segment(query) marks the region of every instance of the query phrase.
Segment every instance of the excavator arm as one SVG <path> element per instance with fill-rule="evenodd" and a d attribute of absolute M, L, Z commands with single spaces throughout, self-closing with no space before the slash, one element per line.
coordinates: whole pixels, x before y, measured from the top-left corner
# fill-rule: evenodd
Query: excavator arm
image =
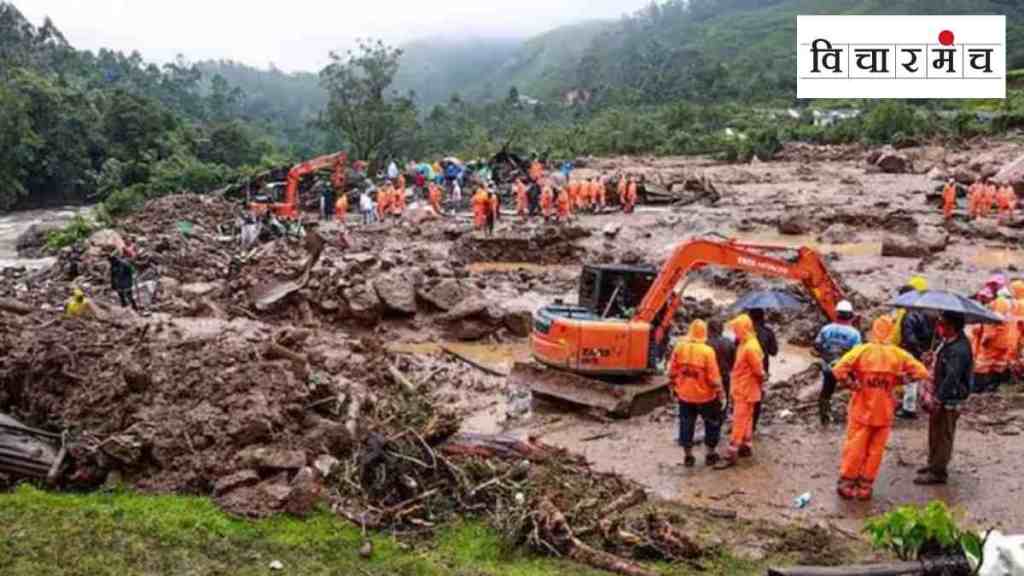
<path fill-rule="evenodd" d="M 836 317 L 836 307 L 843 297 L 840 287 L 829 274 L 821 258 L 814 250 L 804 247 L 797 249 L 797 259 L 789 260 L 773 257 L 768 254 L 792 251 L 792 248 L 703 240 L 696 240 L 680 244 L 673 252 L 638 308 L 633 321 L 653 323 L 660 312 L 664 310 L 654 335 L 654 343 L 662 343 L 677 309 L 681 302 L 681 297 L 675 290 L 680 281 L 689 273 L 704 266 L 714 266 L 740 270 L 765 276 L 785 278 L 799 282 L 805 287 L 828 318 L 833 321 Z"/>
<path fill-rule="evenodd" d="M 342 189 L 344 182 L 344 166 L 347 161 L 347 154 L 343 152 L 327 155 L 308 160 L 292 167 L 288 174 L 285 195 L 283 202 L 268 206 L 278 215 L 285 218 L 294 219 L 298 217 L 298 192 L 299 184 L 303 176 L 325 168 L 333 166 L 332 183 L 336 189 Z M 254 211 L 261 211 L 267 209 L 266 205 L 257 205 L 253 204 Z"/>

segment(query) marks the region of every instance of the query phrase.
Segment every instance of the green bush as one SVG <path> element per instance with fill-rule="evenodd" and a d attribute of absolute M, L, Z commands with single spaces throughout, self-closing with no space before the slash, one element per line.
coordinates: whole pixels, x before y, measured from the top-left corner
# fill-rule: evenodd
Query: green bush
<path fill-rule="evenodd" d="M 884 102 L 871 109 L 866 116 L 863 123 L 864 137 L 871 144 L 890 144 L 895 143 L 895 137 L 900 134 L 905 138 L 911 138 L 919 135 L 926 130 L 925 122 L 919 118 L 914 108 L 906 104 L 898 102 Z"/>
<path fill-rule="evenodd" d="M 146 199 L 145 189 L 143 185 L 135 185 L 130 187 L 115 191 L 106 198 L 101 205 L 102 212 L 110 217 L 118 217 L 123 216 L 141 207 L 144 203 Z"/>
<path fill-rule="evenodd" d="M 954 516 L 942 501 L 933 501 L 924 507 L 904 506 L 867 521 L 863 530 L 870 536 L 873 546 L 893 552 L 902 560 L 918 559 L 923 555 L 933 555 L 937 554 L 954 555 L 962 552 L 980 562 L 984 543 L 981 537 L 974 532 L 961 530 L 957 525 Z"/>
<path fill-rule="evenodd" d="M 94 232 L 101 227 L 95 224 L 80 215 L 76 215 L 65 227 L 60 230 L 51 232 L 47 235 L 46 246 L 48 249 L 56 251 L 65 247 L 73 245 L 80 241 L 84 241 Z"/>

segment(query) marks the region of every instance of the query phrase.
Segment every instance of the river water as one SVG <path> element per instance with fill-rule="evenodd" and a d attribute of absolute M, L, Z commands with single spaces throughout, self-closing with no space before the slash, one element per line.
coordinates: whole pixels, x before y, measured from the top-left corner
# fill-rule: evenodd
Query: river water
<path fill-rule="evenodd" d="M 55 258 L 49 257 L 35 259 L 19 258 L 16 249 L 16 243 L 18 236 L 33 225 L 45 223 L 64 223 L 70 221 L 75 215 L 89 209 L 76 207 L 64 207 L 53 209 L 22 211 L 6 213 L 0 213 L 0 269 L 11 267 L 24 267 L 30 269 L 37 269 L 46 267 L 55 262 Z"/>

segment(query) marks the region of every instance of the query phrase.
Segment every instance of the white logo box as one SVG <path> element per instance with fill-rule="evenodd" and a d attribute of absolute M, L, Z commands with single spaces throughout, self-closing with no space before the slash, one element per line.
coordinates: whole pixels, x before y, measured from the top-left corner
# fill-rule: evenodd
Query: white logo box
<path fill-rule="evenodd" d="M 1004 99 L 1006 94 L 1006 16 L 809 16 L 799 15 L 797 19 L 797 97 L 801 99 L 843 98 L 900 99 L 944 98 L 961 99 L 983 98 Z M 943 46 L 939 37 L 944 31 L 953 32 L 953 44 Z"/>

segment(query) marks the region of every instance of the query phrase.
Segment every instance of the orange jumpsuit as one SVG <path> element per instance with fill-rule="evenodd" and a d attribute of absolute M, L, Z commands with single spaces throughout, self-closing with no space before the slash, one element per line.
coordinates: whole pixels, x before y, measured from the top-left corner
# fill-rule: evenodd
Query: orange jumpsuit
<path fill-rule="evenodd" d="M 634 209 L 637 199 L 637 185 L 634 180 L 630 180 L 628 184 L 624 211 L 628 213 L 632 213 Z"/>
<path fill-rule="evenodd" d="M 853 391 L 848 410 L 848 425 L 840 472 L 839 491 L 842 496 L 869 499 L 882 462 L 891 431 L 896 403 L 894 395 L 903 378 L 928 381 L 930 375 L 926 367 L 903 349 L 889 343 L 894 327 L 891 316 L 883 316 L 874 321 L 870 343 L 857 346 L 845 354 L 832 369 L 837 382 L 848 382 Z"/>
<path fill-rule="evenodd" d="M 999 211 L 1000 219 L 1004 219 L 1011 216 L 1016 204 L 1016 197 L 1011 187 L 1006 186 L 998 188 L 997 195 L 997 203 Z"/>
<path fill-rule="evenodd" d="M 401 216 L 406 206 L 406 192 L 405 188 L 400 186 L 398 189 L 394 189 L 392 193 L 392 198 L 391 202 L 392 214 L 396 216 Z M 399 179 L 399 183 L 402 183 L 403 178 L 400 175 Z"/>
<path fill-rule="evenodd" d="M 553 215 L 553 204 L 554 202 L 553 193 L 549 185 L 545 185 L 542 189 L 540 197 L 540 204 L 543 216 L 547 219 Z"/>
<path fill-rule="evenodd" d="M 491 216 L 496 223 L 499 215 L 500 206 L 500 202 L 499 198 L 497 194 L 489 195 L 489 208 Z"/>
<path fill-rule="evenodd" d="M 756 404 L 761 400 L 764 381 L 766 376 L 764 368 L 764 353 L 756 337 L 752 321 L 746 313 L 729 322 L 729 326 L 736 336 L 738 344 L 734 366 L 731 371 L 731 393 L 733 404 L 733 426 L 731 432 L 730 445 L 726 456 L 727 460 L 735 461 L 741 449 L 752 447 L 754 409 Z"/>
<path fill-rule="evenodd" d="M 346 193 L 342 193 L 336 201 L 335 208 L 335 221 L 345 222 L 349 207 L 348 197 Z"/>
<path fill-rule="evenodd" d="M 568 221 L 571 217 L 572 212 L 571 209 L 571 204 L 567 190 L 563 188 L 560 191 L 557 197 L 558 219 L 563 222 Z"/>
<path fill-rule="evenodd" d="M 596 195 L 596 201 L 599 207 L 602 209 L 606 206 L 607 200 L 607 195 L 606 184 L 603 180 L 599 180 L 594 184 L 597 186 Z"/>
<path fill-rule="evenodd" d="M 406 189 L 406 183 L 404 175 L 399 175 L 397 179 L 396 188 L 403 196 Z"/>
<path fill-rule="evenodd" d="M 1019 374 L 1024 366 L 1022 366 L 1022 348 L 1024 348 L 1024 281 L 1017 280 L 1010 283 L 1010 288 L 1014 296 L 1012 313 L 1016 324 L 1017 332 L 1017 348 L 1011 352 L 1012 359 L 1011 364 L 1011 368 L 1015 373 Z"/>
<path fill-rule="evenodd" d="M 706 344 L 707 328 L 705 321 L 697 320 L 691 323 L 687 336 L 675 347 L 669 363 L 668 376 L 678 399 L 684 402 L 695 404 L 705 404 L 720 398 L 723 392 L 722 381 L 714 349 Z"/>
<path fill-rule="evenodd" d="M 973 343 L 976 348 L 975 361 L 975 374 L 998 374 L 1006 371 L 1008 367 L 1007 359 L 1010 355 L 1010 348 L 1014 344 L 1011 323 L 984 325 L 975 332 L 975 339 Z M 998 298 L 990 304 L 991 310 L 1007 319 L 1012 315 L 1012 306 L 1009 300 L 1002 298 Z"/>
<path fill-rule="evenodd" d="M 528 203 L 527 188 L 520 180 L 515 183 L 515 189 L 517 212 L 518 216 L 527 217 L 529 212 Z"/>
<path fill-rule="evenodd" d="M 625 176 L 621 176 L 619 180 L 617 186 L 617 199 L 620 206 L 625 204 L 625 199 L 627 191 L 627 182 Z"/>
<path fill-rule="evenodd" d="M 943 191 L 943 211 L 945 220 L 950 221 L 953 217 L 956 204 L 956 186 L 952 184 L 947 183 Z"/>
<path fill-rule="evenodd" d="M 442 201 L 442 192 L 440 187 L 434 183 L 431 183 L 428 188 L 429 192 L 429 201 L 434 210 L 440 215 L 442 211 L 441 205 Z"/>
<path fill-rule="evenodd" d="M 384 216 L 388 213 L 390 209 L 391 195 L 390 186 L 384 186 L 378 191 L 377 200 L 377 212 L 378 220 L 383 220 Z"/>
<path fill-rule="evenodd" d="M 490 200 L 487 191 L 483 188 L 479 188 L 472 198 L 471 202 L 474 216 L 474 224 L 476 228 L 481 230 L 485 228 L 487 219 L 487 214 L 490 209 Z"/>
<path fill-rule="evenodd" d="M 968 188 L 967 199 L 969 215 L 972 219 L 978 217 L 978 196 L 977 183 L 972 183 Z"/>
<path fill-rule="evenodd" d="M 994 187 L 987 185 L 982 185 L 980 197 L 980 208 L 979 212 L 982 217 L 988 217 L 992 210 L 993 205 L 995 202 L 995 192 Z"/>

